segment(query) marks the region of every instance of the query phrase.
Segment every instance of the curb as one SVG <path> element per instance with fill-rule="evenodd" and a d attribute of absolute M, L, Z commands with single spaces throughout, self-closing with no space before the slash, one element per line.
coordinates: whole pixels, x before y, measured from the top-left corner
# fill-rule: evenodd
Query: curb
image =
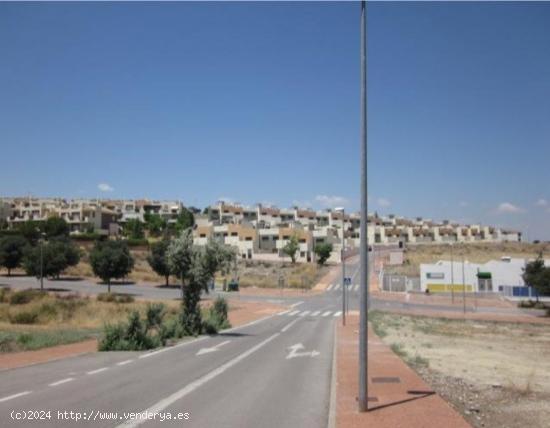
<path fill-rule="evenodd" d="M 330 400 L 328 422 L 327 428 L 336 428 L 336 395 L 337 373 L 337 324 L 334 322 L 333 355 L 332 360 L 331 377 Z"/>

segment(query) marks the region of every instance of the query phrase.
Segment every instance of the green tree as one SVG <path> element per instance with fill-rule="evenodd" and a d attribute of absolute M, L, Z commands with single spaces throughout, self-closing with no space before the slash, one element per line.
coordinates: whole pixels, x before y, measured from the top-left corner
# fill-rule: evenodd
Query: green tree
<path fill-rule="evenodd" d="M 163 276 L 165 279 L 165 285 L 168 286 L 169 284 L 169 277 L 171 273 L 169 266 L 167 262 L 166 253 L 170 243 L 170 239 L 164 239 L 152 244 L 150 248 L 150 254 L 148 255 L 147 260 L 150 266 L 159 276 Z"/>
<path fill-rule="evenodd" d="M 123 225 L 123 235 L 130 239 L 144 239 L 144 224 L 138 219 L 130 219 Z"/>
<path fill-rule="evenodd" d="M 166 220 L 157 214 L 152 214 L 146 213 L 144 216 L 145 226 L 151 236 L 159 236 L 163 233 L 167 226 Z"/>
<path fill-rule="evenodd" d="M 322 266 L 327 261 L 330 256 L 333 249 L 333 245 L 330 243 L 320 243 L 315 246 L 315 253 L 317 256 L 317 263 Z"/>
<path fill-rule="evenodd" d="M 29 220 L 18 224 L 17 228 L 19 232 L 31 245 L 35 245 L 38 241 L 40 237 L 43 227 L 40 222 Z"/>
<path fill-rule="evenodd" d="M 54 277 L 58 278 L 64 270 L 71 266 L 77 265 L 80 260 L 80 251 L 76 245 L 66 238 L 57 238 L 33 247 L 27 247 L 23 260 L 23 266 L 27 274 L 39 278 L 41 271 L 41 260 L 43 260 L 43 277 Z"/>
<path fill-rule="evenodd" d="M 189 229 L 193 227 L 195 223 L 194 215 L 192 211 L 191 211 L 185 207 L 182 207 L 182 210 L 178 216 L 176 222 L 175 228 L 178 233 L 180 233 L 184 230 Z"/>
<path fill-rule="evenodd" d="M 28 243 L 26 239 L 21 236 L 14 235 L 16 236 L 7 236 L 1 239 L 0 240 L 0 266 L 7 268 L 9 277 L 11 274 L 11 270 L 21 265 Z"/>
<path fill-rule="evenodd" d="M 170 243 L 167 252 L 167 259 L 171 271 L 182 280 L 182 310 L 180 316 L 180 322 L 185 333 L 194 335 L 202 333 L 203 326 L 199 304 L 201 291 L 207 287 L 217 271 L 224 268 L 229 252 L 226 248 L 220 250 L 219 244 L 210 241 L 206 246 L 193 246 L 192 229 L 186 229 Z M 224 255 L 220 255 L 223 250 Z"/>
<path fill-rule="evenodd" d="M 111 280 L 123 278 L 131 272 L 134 266 L 134 260 L 130 253 L 127 243 L 119 240 L 115 241 L 97 241 L 90 253 L 90 262 L 94 274 L 107 283 L 109 294 L 111 291 Z"/>
<path fill-rule="evenodd" d="M 48 238 L 60 237 L 64 237 L 68 236 L 70 231 L 69 226 L 66 221 L 62 218 L 58 217 L 50 217 L 43 223 L 43 231 Z"/>
<path fill-rule="evenodd" d="M 538 257 L 534 261 L 527 263 L 522 274 L 522 278 L 526 285 L 533 287 L 537 292 L 537 302 L 539 299 L 538 295 L 550 294 L 550 268 L 545 266 L 543 257 L 541 252 Z"/>
<path fill-rule="evenodd" d="M 290 257 L 293 264 L 297 263 L 296 262 L 296 254 L 299 249 L 299 243 L 298 239 L 296 235 L 292 235 L 285 246 L 282 248 L 283 253 Z"/>

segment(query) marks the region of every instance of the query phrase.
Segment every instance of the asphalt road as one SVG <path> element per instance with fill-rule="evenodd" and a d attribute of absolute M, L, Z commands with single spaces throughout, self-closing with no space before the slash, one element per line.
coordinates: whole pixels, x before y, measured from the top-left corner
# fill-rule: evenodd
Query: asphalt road
<path fill-rule="evenodd" d="M 325 427 L 328 421 L 334 329 L 341 301 L 328 292 L 297 303 L 291 311 L 275 315 L 249 325 L 240 327 L 213 337 L 202 337 L 167 348 L 146 353 L 134 352 L 115 352 L 91 354 L 0 372 L 0 426 L 73 427 L 77 426 L 116 427 L 125 422 L 124 412 L 157 412 L 156 420 L 133 419 L 123 426 L 136 426 L 143 421 L 143 426 L 236 427 Z M 33 414 L 48 419 L 38 420 L 12 420 L 28 410 L 51 412 Z M 173 417 L 189 415 L 189 419 L 162 422 L 158 419 L 167 412 Z M 74 420 L 76 416 L 93 420 Z"/>

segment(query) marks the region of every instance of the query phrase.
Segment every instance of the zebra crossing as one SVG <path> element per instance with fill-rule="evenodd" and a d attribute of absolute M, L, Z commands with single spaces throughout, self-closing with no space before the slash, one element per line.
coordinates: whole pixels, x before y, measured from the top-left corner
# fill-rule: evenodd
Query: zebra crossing
<path fill-rule="evenodd" d="M 339 283 L 335 283 L 337 284 L 329 284 L 329 285 L 326 289 L 327 292 L 332 291 L 336 291 L 341 289 L 341 284 Z M 355 291 L 355 292 L 359 291 L 359 284 L 353 284 L 348 286 L 348 291 Z"/>
<path fill-rule="evenodd" d="M 287 316 L 308 317 L 312 317 L 327 318 L 332 316 L 337 317 L 341 316 L 342 311 L 331 311 L 329 310 L 324 312 L 320 310 L 313 311 L 307 310 L 302 311 L 298 310 L 289 310 L 280 312 L 276 315 L 283 316 Z"/>

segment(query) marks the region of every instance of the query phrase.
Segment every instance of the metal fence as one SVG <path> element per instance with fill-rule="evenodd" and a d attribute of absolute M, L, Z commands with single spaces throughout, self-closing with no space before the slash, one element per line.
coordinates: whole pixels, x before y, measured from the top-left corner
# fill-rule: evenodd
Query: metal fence
<path fill-rule="evenodd" d="M 420 282 L 420 278 L 416 277 L 408 277 L 404 275 L 389 274 L 382 271 L 380 277 L 380 284 L 382 284 L 382 290 L 392 292 L 421 292 Z"/>

